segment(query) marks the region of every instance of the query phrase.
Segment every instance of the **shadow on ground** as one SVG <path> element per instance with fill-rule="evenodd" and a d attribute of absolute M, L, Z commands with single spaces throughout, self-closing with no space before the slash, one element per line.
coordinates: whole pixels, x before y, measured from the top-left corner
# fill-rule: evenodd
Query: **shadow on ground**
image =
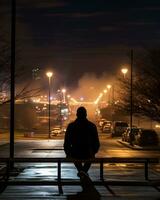
<path fill-rule="evenodd" d="M 83 191 L 76 194 L 72 195 L 67 195 L 67 200 L 100 200 L 100 194 L 97 192 L 98 193 L 86 192 Z"/>

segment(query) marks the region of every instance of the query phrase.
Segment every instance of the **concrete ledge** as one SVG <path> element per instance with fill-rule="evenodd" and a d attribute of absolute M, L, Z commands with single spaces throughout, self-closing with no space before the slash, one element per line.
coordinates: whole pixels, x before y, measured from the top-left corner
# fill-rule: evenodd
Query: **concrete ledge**
<path fill-rule="evenodd" d="M 129 157 L 98 157 L 91 159 L 79 159 L 69 158 L 61 157 L 53 158 L 49 158 L 43 157 L 45 158 L 35 157 L 17 157 L 13 158 L 5 157 L 0 157 L 0 162 L 6 162 L 25 163 L 38 163 L 42 162 L 47 163 L 45 162 L 58 163 L 72 163 L 76 161 L 77 162 L 82 162 L 89 161 L 92 163 L 128 163 L 154 163 L 158 161 L 160 159 L 159 156 L 157 157 L 144 157 L 146 158 L 138 157 L 133 157 L 135 158 Z"/>
<path fill-rule="evenodd" d="M 81 185 L 81 184 L 80 180 L 74 179 L 69 180 L 67 179 L 62 179 L 59 181 L 60 180 L 46 181 L 39 181 L 33 180 L 35 181 L 25 180 L 7 180 L 7 182 L 3 180 L 1 182 L 0 180 L 0 184 L 4 184 L 7 183 L 7 185 L 59 185 L 60 183 L 61 187 L 63 185 Z M 95 185 L 104 185 L 121 186 L 160 186 L 160 182 L 159 180 L 155 181 L 122 181 L 115 181 L 109 180 L 111 181 L 107 181 L 103 180 L 105 181 L 93 181 L 91 182 Z"/>

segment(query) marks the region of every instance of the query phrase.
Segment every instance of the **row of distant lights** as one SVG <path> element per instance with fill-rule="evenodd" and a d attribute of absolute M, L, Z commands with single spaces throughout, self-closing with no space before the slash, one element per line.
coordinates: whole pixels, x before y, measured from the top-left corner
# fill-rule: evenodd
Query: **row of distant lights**
<path fill-rule="evenodd" d="M 33 99 L 34 104 L 35 103 L 38 103 L 43 101 L 47 102 L 49 100 L 47 98 L 49 97 L 46 95 L 44 96 L 39 97 L 41 98 Z M 71 100 L 75 103 L 78 103 L 76 100 L 69 95 L 67 95 L 67 98 Z M 56 98 L 53 99 L 53 97 L 50 97 L 50 100 L 55 100 L 56 102 Z"/>
<path fill-rule="evenodd" d="M 103 95 L 103 93 L 100 93 L 96 100 L 95 99 L 94 104 L 98 104 L 98 103 L 102 97 Z M 53 72 L 49 71 L 45 73 L 47 74 L 46 75 L 49 79 L 50 82 L 50 78 L 53 76 Z M 107 88 L 106 90 L 105 88 L 103 92 L 106 94 L 108 91 L 109 90 L 110 90 L 112 86 L 109 84 L 108 83 Z M 124 75 L 124 78 L 125 76 L 128 71 L 128 69 L 126 68 L 122 68 L 121 71 Z M 67 95 L 67 98 L 70 98 L 74 103 L 78 103 L 75 99 L 70 97 L 70 95 Z M 66 89 L 62 89 L 61 91 L 64 95 L 66 93 Z M 38 100 L 32 100 L 35 102 L 40 102 L 40 99 L 36 99 Z M 45 97 L 47 97 L 46 95 Z"/>
<path fill-rule="evenodd" d="M 98 104 L 98 103 L 103 96 L 103 92 L 102 94 L 101 92 L 95 101 L 94 104 Z M 105 95 L 108 91 L 109 90 L 111 89 L 112 85 L 108 84 L 106 87 L 108 88 L 103 90 L 103 91 Z M 107 91 L 107 89 L 108 89 L 108 90 Z"/>
<path fill-rule="evenodd" d="M 108 91 L 109 90 L 111 89 L 112 85 L 108 84 L 107 87 L 107 89 L 104 89 L 102 94 L 101 92 L 95 101 L 94 104 L 98 104 L 98 103 L 103 96 L 103 92 L 105 95 Z M 123 74 L 125 79 L 125 77 L 126 73 L 127 75 L 128 69 L 126 68 L 122 68 L 121 71 Z"/>

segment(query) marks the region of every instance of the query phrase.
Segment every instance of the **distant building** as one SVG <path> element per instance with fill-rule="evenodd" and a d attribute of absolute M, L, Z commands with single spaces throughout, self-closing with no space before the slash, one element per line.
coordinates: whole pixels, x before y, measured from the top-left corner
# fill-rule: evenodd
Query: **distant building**
<path fill-rule="evenodd" d="M 38 67 L 36 67 L 32 69 L 32 76 L 33 80 L 40 80 L 41 78 L 41 69 Z"/>

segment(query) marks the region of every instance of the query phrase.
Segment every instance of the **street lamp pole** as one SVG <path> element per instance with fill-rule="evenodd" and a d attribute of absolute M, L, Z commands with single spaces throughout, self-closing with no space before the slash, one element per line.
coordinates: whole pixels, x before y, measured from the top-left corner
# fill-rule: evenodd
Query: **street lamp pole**
<path fill-rule="evenodd" d="M 111 93 L 110 95 L 111 91 L 111 87 L 113 87 L 109 84 L 107 85 L 108 91 L 108 103 L 111 104 L 111 100 L 110 97 Z"/>
<path fill-rule="evenodd" d="M 130 58 L 130 63 L 131 61 L 130 66 L 130 71 L 131 69 L 130 76 L 130 126 L 132 129 L 133 117 L 133 49 L 131 49 Z"/>
<path fill-rule="evenodd" d="M 107 105 L 107 99 L 106 98 L 107 94 L 106 96 L 107 92 L 107 90 L 105 88 L 103 91 L 105 95 L 104 98 L 105 96 L 105 102 Z"/>
<path fill-rule="evenodd" d="M 10 96 L 11 100 L 10 105 L 10 158 L 13 159 L 14 157 L 14 134 L 15 124 L 14 126 L 15 120 L 15 69 L 16 55 L 15 53 L 16 43 L 15 39 L 16 35 L 16 0 L 12 0 L 11 5 L 11 58 L 10 73 L 11 71 L 10 79 L 11 77 L 10 84 Z M 10 167 L 12 168 L 14 167 L 14 163 L 13 160 L 10 164 Z"/>
<path fill-rule="evenodd" d="M 131 49 L 130 54 L 130 127 L 132 128 L 133 119 L 133 49 Z M 128 69 L 126 68 L 122 68 L 121 71 L 123 74 L 125 79 L 125 76 L 128 71 Z M 132 130 L 131 128 L 131 132 Z"/>
<path fill-rule="evenodd" d="M 48 138 L 52 138 L 50 136 L 51 130 L 51 128 L 50 123 L 51 125 L 50 120 L 50 110 L 51 100 L 50 95 L 51 85 L 50 87 L 51 83 L 50 85 L 51 79 L 51 78 L 53 74 L 52 72 L 47 72 L 46 74 L 48 78 L 49 81 L 48 82 L 49 89 L 48 92 L 48 126 L 49 130 L 48 134 Z"/>
<path fill-rule="evenodd" d="M 127 74 L 128 70 L 127 68 L 122 68 L 121 71 L 123 74 L 125 79 L 126 72 Z"/>
<path fill-rule="evenodd" d="M 63 103 L 66 103 L 66 99 L 65 97 L 66 93 L 65 95 L 66 92 L 66 89 L 62 89 L 63 99 Z"/>

